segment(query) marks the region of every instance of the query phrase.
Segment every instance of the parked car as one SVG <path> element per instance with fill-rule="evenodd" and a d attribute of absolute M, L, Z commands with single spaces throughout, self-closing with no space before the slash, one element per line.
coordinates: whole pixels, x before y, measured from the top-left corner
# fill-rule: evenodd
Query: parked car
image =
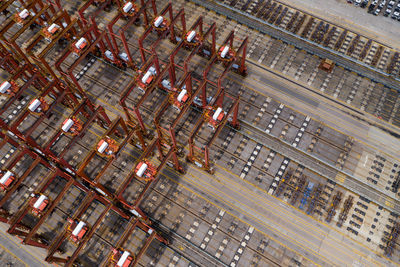
<path fill-rule="evenodd" d="M 360 5 L 361 8 L 365 8 L 368 4 L 369 0 L 363 0 L 361 4 Z"/>
<path fill-rule="evenodd" d="M 378 16 L 381 11 L 381 8 L 378 7 L 373 13 L 373 15 L 377 16 L 377 14 Z"/>
<path fill-rule="evenodd" d="M 368 10 L 368 12 L 371 12 L 369 13 L 373 12 L 373 11 L 378 3 L 378 2 L 379 1 L 375 0 L 369 5 Z"/>

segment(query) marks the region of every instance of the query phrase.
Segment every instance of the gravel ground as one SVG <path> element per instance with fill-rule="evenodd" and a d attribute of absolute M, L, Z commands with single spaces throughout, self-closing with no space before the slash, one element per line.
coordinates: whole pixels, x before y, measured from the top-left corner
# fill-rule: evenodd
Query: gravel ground
<path fill-rule="evenodd" d="M 324 18 L 329 21 L 345 28 L 351 29 L 362 34 L 385 44 L 390 47 L 400 50 L 400 22 L 393 20 L 389 17 L 385 17 L 381 15 L 375 16 L 367 12 L 368 8 L 361 8 L 347 3 L 346 0 L 278 0 L 278 1 L 301 10 L 314 14 L 316 16 Z"/>

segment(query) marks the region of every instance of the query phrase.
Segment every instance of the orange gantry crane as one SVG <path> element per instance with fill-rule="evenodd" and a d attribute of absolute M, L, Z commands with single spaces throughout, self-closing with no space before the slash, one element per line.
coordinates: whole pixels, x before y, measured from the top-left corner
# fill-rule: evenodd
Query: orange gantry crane
<path fill-rule="evenodd" d="M 80 103 L 63 121 L 60 125 L 56 133 L 49 139 L 47 143 L 43 145 L 43 152 L 54 161 L 62 165 L 64 169 L 73 174 L 75 174 L 74 168 L 70 165 L 65 157 L 66 153 L 70 150 L 72 146 L 86 134 L 89 127 L 91 127 L 93 123 L 96 123 L 103 128 L 106 129 L 111 126 L 111 121 L 102 106 L 95 106 L 89 99 L 85 98 Z"/>

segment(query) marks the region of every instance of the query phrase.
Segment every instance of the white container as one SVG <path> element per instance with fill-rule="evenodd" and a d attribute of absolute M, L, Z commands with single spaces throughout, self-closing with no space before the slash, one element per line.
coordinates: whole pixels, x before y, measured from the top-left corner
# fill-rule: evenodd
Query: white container
<path fill-rule="evenodd" d="M 108 146 L 108 143 L 104 141 L 103 142 L 99 148 L 98 147 L 98 152 L 101 153 L 103 153 Z"/>
<path fill-rule="evenodd" d="M 123 10 L 126 14 L 127 13 L 132 9 L 133 5 L 131 2 L 129 2 L 124 5 Z"/>
<path fill-rule="evenodd" d="M 19 14 L 19 17 L 23 19 L 26 19 L 29 15 L 30 14 L 28 10 L 26 9 L 22 10 Z"/>
<path fill-rule="evenodd" d="M 62 128 L 62 129 L 64 132 L 68 132 L 70 128 L 71 128 L 74 123 L 75 122 L 71 119 L 66 119 L 68 120 L 64 121 Z"/>
<path fill-rule="evenodd" d="M 60 28 L 57 24 L 53 23 L 48 29 L 48 32 L 52 33 L 53 30 L 56 30 Z"/>
<path fill-rule="evenodd" d="M 105 51 L 105 56 L 111 60 L 115 60 L 114 59 L 112 52 L 108 50 Z"/>
<path fill-rule="evenodd" d="M 126 251 L 124 251 L 124 252 L 117 263 L 117 266 L 122 267 L 127 259 L 130 255 L 130 253 Z"/>
<path fill-rule="evenodd" d="M 221 53 L 221 57 L 224 58 L 225 58 L 225 57 L 229 50 L 229 46 L 225 46 Z"/>
<path fill-rule="evenodd" d="M 177 98 L 177 99 L 180 103 L 185 95 L 186 95 L 187 91 L 186 89 L 183 89 L 179 94 Z"/>
<path fill-rule="evenodd" d="M 218 107 L 214 114 L 213 115 L 213 120 L 217 120 L 218 116 L 221 114 L 222 110 L 222 108 Z"/>
<path fill-rule="evenodd" d="M 38 209 L 45 200 L 47 200 L 47 197 L 44 195 L 40 195 L 40 196 L 36 201 L 33 206 L 35 209 Z"/>
<path fill-rule="evenodd" d="M 195 31 L 191 31 L 188 35 L 187 37 L 187 41 L 190 42 L 193 40 L 196 35 L 196 32 Z"/>
<path fill-rule="evenodd" d="M 41 102 L 37 99 L 36 99 L 29 105 L 28 109 L 33 112 L 40 106 Z"/>
<path fill-rule="evenodd" d="M 162 16 L 158 16 L 156 20 L 154 22 L 154 26 L 157 27 L 158 27 L 163 23 L 164 19 Z"/>
<path fill-rule="evenodd" d="M 85 223 L 81 221 L 81 222 L 78 223 L 78 224 L 75 228 L 72 233 L 73 236 L 77 236 L 86 224 L 87 223 Z"/>
<path fill-rule="evenodd" d="M 11 87 L 11 83 L 10 83 L 7 81 L 6 81 L 2 83 L 0 87 L 0 93 L 4 93 L 3 94 Z"/>
<path fill-rule="evenodd" d="M 142 83 L 146 84 L 146 82 L 150 77 L 150 76 L 154 75 L 153 74 L 149 69 L 144 76 L 143 76 L 141 80 L 142 82 Z"/>
<path fill-rule="evenodd" d="M 8 171 L 2 176 L 1 180 L 0 178 L 0 183 L 4 185 L 13 174 L 12 172 Z"/>
<path fill-rule="evenodd" d="M 146 163 L 143 163 L 140 167 L 138 171 L 136 173 L 138 177 L 142 177 L 145 171 L 147 170 L 148 166 Z"/>
<path fill-rule="evenodd" d="M 129 58 L 127 54 L 123 52 L 124 53 L 121 53 L 120 52 L 119 57 L 126 62 L 130 61 L 129 60 Z"/>
<path fill-rule="evenodd" d="M 75 45 L 75 46 L 77 49 L 81 49 L 81 45 L 88 42 L 87 41 L 84 37 L 81 37 Z"/>

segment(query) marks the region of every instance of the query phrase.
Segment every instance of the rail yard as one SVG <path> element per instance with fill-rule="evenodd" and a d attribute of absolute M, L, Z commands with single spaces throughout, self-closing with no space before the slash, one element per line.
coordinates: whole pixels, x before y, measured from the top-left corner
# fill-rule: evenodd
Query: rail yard
<path fill-rule="evenodd" d="M 176 0 L 93 0 L 83 1 L 61 0 L 6 0 L 0 2 L 0 223 L 0 258 L 10 266 L 354 266 L 396 266 L 400 264 L 400 191 L 400 51 L 393 46 L 279 1 L 269 0 Z"/>

